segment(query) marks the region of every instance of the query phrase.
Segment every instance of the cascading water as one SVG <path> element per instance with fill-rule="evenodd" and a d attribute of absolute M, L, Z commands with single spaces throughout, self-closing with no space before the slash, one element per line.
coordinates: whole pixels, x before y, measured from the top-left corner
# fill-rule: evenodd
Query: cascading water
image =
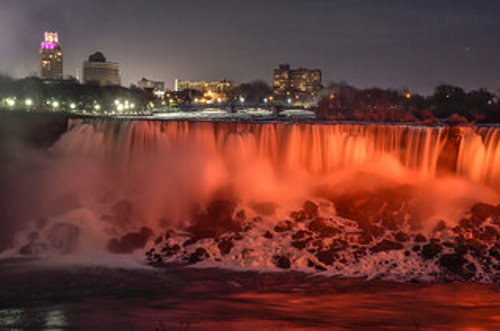
<path fill-rule="evenodd" d="M 448 233 L 439 233 L 441 242 L 451 238 L 453 226 L 465 227 L 459 219 L 476 202 L 499 204 L 500 174 L 500 129 L 496 127 L 458 128 L 402 125 L 282 123 L 197 122 L 181 121 L 92 121 L 72 120 L 67 131 L 51 148 L 50 165 L 43 174 L 45 182 L 40 192 L 40 213 L 50 225 L 39 231 L 35 226 L 19 235 L 17 248 L 27 254 L 39 253 L 51 245 L 64 253 L 73 250 L 87 255 L 89 247 L 123 253 L 145 245 L 154 246 L 148 238 L 166 230 L 179 231 L 179 235 L 168 235 L 166 247 L 147 252 L 151 261 L 205 260 L 231 266 L 220 255 L 235 253 L 229 260 L 238 260 L 246 267 L 287 266 L 279 256 L 291 261 L 293 267 L 312 266 L 317 269 L 326 269 L 344 259 L 337 253 L 325 259 L 325 252 L 337 251 L 335 240 L 346 241 L 350 257 L 379 251 L 378 245 L 388 245 L 390 251 L 411 246 L 405 238 L 418 232 L 433 237 L 437 222 L 444 219 Z M 259 243 L 265 229 L 267 238 L 283 236 L 280 240 L 293 246 L 293 253 L 283 252 L 287 248 Z M 344 275 L 365 275 L 357 264 L 350 269 L 335 267 L 338 273 Z M 332 229 L 327 236 L 313 224 L 319 219 L 329 219 L 323 226 Z M 483 226 L 495 227 L 497 215 L 492 211 Z M 240 244 L 238 254 L 236 241 L 241 232 L 250 233 Z M 78 245 L 69 245 L 65 236 L 80 237 Z M 45 246 L 29 247 L 40 237 L 45 238 Z M 248 253 L 249 249 L 255 251 L 255 245 L 262 245 L 266 252 Z M 305 200 L 319 209 L 315 212 L 307 211 Z M 491 274 L 477 261 L 475 268 L 485 274 Z M 435 266 L 424 267 L 418 263 L 420 269 L 436 273 Z M 394 257 L 402 266 L 405 256 L 401 254 Z M 314 238 L 322 240 L 318 247 L 311 247 Z M 296 249 L 309 249 L 305 255 L 297 254 Z M 162 234 L 155 245 L 165 245 Z M 308 242 L 297 241 L 304 236 L 312 236 Z M 240 233 L 229 238 L 226 232 Z M 365 253 L 356 251 L 365 244 Z M 371 263 L 378 263 L 380 254 Z M 220 243 L 232 242 L 221 248 Z M 73 224 L 64 228 L 59 224 Z"/>

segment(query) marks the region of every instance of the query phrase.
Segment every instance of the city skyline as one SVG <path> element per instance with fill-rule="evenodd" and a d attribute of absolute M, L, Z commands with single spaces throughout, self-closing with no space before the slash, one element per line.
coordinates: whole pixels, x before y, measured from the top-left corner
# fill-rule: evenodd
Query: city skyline
<path fill-rule="evenodd" d="M 188 3 L 149 1 L 142 5 L 135 1 L 88 1 L 81 3 L 74 1 L 52 0 L 40 2 L 28 0 L 22 2 L 7 0 L 0 3 L 0 43 L 11 46 L 0 49 L 0 72 L 19 78 L 37 71 L 37 49 L 42 31 L 58 30 L 65 53 L 65 74 L 75 76 L 87 55 L 99 50 L 121 65 L 123 85 L 135 84 L 143 77 L 167 82 L 167 88 L 173 88 L 174 79 L 205 80 L 229 79 L 237 83 L 259 79 L 271 82 L 273 69 L 281 63 L 289 63 L 295 67 L 315 67 L 322 70 L 325 86 L 331 81 L 345 81 L 357 87 L 407 88 L 418 93 L 430 93 L 437 84 L 444 82 L 461 86 L 468 90 L 483 87 L 496 91 L 500 86 L 497 74 L 500 70 L 500 62 L 496 60 L 500 44 L 494 33 L 500 28 L 499 3 L 495 1 L 483 1 L 480 5 L 467 1 L 443 1 L 438 4 L 425 1 L 410 5 L 392 1 L 380 1 L 376 6 L 366 1 L 337 2 L 317 1 L 277 1 L 235 5 L 227 1 L 214 1 L 209 4 L 198 1 Z"/>

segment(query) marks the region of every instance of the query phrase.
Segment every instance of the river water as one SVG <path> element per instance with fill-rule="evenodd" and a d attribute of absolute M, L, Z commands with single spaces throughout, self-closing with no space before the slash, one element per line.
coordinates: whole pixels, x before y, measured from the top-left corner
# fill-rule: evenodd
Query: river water
<path fill-rule="evenodd" d="M 362 279 L 337 279 L 292 272 L 259 273 L 255 272 L 238 272 L 213 268 L 194 268 L 179 266 L 156 268 L 143 266 L 129 267 L 77 266 L 42 264 L 35 261 L 10 259 L 2 261 L 0 271 L 0 330 L 7 330 L 200 330 L 222 329 L 227 330 L 250 330 L 254 329 L 273 330 L 279 328 L 295 329 L 374 330 L 490 330 L 500 329 L 500 286 L 495 284 L 461 283 L 434 284 L 386 282 L 378 280 L 366 281 Z"/>

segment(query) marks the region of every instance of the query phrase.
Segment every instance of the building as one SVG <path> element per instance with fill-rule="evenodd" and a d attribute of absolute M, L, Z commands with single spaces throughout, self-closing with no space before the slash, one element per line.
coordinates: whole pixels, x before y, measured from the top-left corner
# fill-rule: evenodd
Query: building
<path fill-rule="evenodd" d="M 44 32 L 44 41 L 42 41 L 40 49 L 40 78 L 43 80 L 63 80 L 63 54 L 59 40 L 57 32 Z"/>
<path fill-rule="evenodd" d="M 147 90 L 155 90 L 164 91 L 165 89 L 165 82 L 161 81 L 157 81 L 149 80 L 145 78 L 142 78 L 137 84 L 139 88 Z"/>
<path fill-rule="evenodd" d="M 198 92 L 205 93 L 210 92 L 220 94 L 227 94 L 233 87 L 233 83 L 229 81 L 225 80 L 217 81 L 183 81 L 176 78 L 175 83 L 174 91 L 180 91 L 190 89 L 200 91 Z"/>
<path fill-rule="evenodd" d="M 278 69 L 274 69 L 273 76 L 273 90 L 275 95 L 282 96 L 294 96 L 298 98 L 304 98 L 314 96 L 319 92 L 322 86 L 321 83 L 321 71 L 318 69 L 309 69 L 303 68 L 291 69 L 288 64 L 281 64 Z"/>
<path fill-rule="evenodd" d="M 84 83 L 96 83 L 102 86 L 109 86 L 120 85 L 119 64 L 112 62 L 108 62 L 104 56 L 101 52 L 97 52 L 89 56 L 88 61 L 84 61 L 83 68 L 83 79 Z"/>

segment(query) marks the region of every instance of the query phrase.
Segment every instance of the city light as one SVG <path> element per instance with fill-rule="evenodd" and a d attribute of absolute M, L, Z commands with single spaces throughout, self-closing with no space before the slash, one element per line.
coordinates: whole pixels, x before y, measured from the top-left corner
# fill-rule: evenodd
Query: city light
<path fill-rule="evenodd" d="M 114 103 L 117 107 L 120 103 L 120 102 L 117 98 L 114 102 Z"/>
<path fill-rule="evenodd" d="M 102 107 L 98 104 L 95 104 L 94 107 L 95 110 L 100 110 L 101 108 Z"/>
<path fill-rule="evenodd" d="M 122 111 L 124 110 L 124 105 L 122 104 L 118 104 L 117 106 L 117 110 L 121 112 Z"/>
<path fill-rule="evenodd" d="M 76 108 L 76 104 L 75 103 L 71 103 L 70 105 L 70 109 L 75 109 Z"/>
<path fill-rule="evenodd" d="M 11 107 L 15 106 L 16 102 L 14 98 L 7 98 L 6 101 L 8 106 Z"/>
<path fill-rule="evenodd" d="M 244 97 L 240 97 L 239 100 L 241 103 L 242 105 L 245 101 L 245 98 Z"/>
<path fill-rule="evenodd" d="M 289 97 L 287 101 L 289 105 L 290 104 L 292 103 L 292 99 L 290 98 Z"/>
<path fill-rule="evenodd" d="M 264 98 L 263 100 L 266 105 L 268 102 L 268 98 Z"/>
<path fill-rule="evenodd" d="M 59 106 L 59 102 L 55 101 L 52 102 L 52 107 L 54 108 L 58 108 Z"/>
<path fill-rule="evenodd" d="M 28 107 L 33 105 L 33 101 L 30 99 L 26 99 L 25 101 L 25 105 L 28 106 Z"/>

